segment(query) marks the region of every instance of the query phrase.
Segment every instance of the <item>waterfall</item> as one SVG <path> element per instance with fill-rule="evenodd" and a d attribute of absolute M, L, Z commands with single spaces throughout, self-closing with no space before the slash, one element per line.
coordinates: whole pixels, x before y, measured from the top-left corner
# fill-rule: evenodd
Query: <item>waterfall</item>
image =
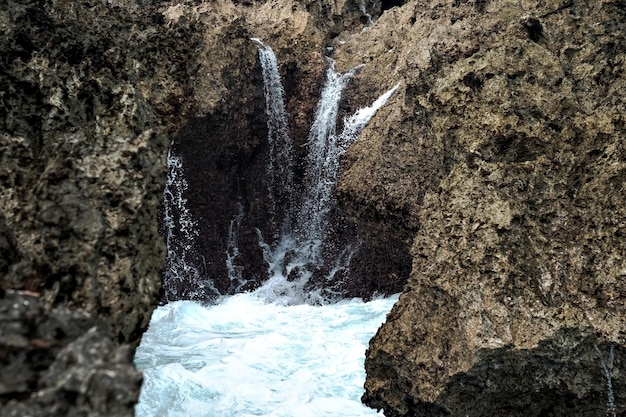
<path fill-rule="evenodd" d="M 383 106 L 396 90 L 399 83 L 380 97 L 370 106 L 359 110 L 354 114 L 344 120 L 344 126 L 341 134 L 336 134 L 336 123 L 339 104 L 343 90 L 354 75 L 362 66 L 356 67 L 344 74 L 338 74 L 335 70 L 333 61 L 329 59 L 329 67 L 327 71 L 325 85 L 316 111 L 316 115 L 308 137 L 308 156 L 307 171 L 305 181 L 306 192 L 302 201 L 296 228 L 300 242 L 323 242 L 326 236 L 328 223 L 327 217 L 334 204 L 333 193 L 338 177 L 340 160 L 350 146 L 356 139 L 379 108 Z M 319 253 L 313 251 L 309 257 L 319 265 Z M 313 246 L 319 248 L 319 243 Z"/>
<path fill-rule="evenodd" d="M 334 253 L 330 259 L 323 255 L 328 236 L 329 214 L 334 207 L 333 191 L 337 182 L 340 160 L 349 146 L 354 142 L 378 109 L 384 105 L 397 89 L 398 84 L 378 98 L 371 106 L 362 109 L 345 119 L 342 133 L 337 134 L 337 122 L 339 106 L 343 91 L 353 77 L 363 66 L 358 66 L 343 74 L 336 72 L 333 59 L 327 58 L 329 64 L 314 119 L 306 141 L 307 151 L 303 184 L 293 185 L 293 173 L 292 146 L 285 117 L 284 104 L 284 92 L 277 67 L 276 58 L 271 48 L 264 44 L 257 38 L 252 38 L 253 42 L 257 45 L 263 73 L 268 120 L 270 196 L 276 196 L 277 179 L 273 175 L 280 175 L 284 185 L 281 201 L 287 202 L 281 211 L 286 217 L 279 238 L 275 244 L 266 243 L 259 231 L 259 238 L 269 270 L 270 279 L 258 290 L 266 300 L 274 302 L 281 300 L 287 304 L 304 302 L 315 303 L 325 303 L 337 296 L 330 287 L 314 289 L 306 287 L 313 274 L 327 266 L 325 281 L 331 282 L 337 272 L 348 267 L 353 254 L 359 244 L 356 238 Z M 278 150 L 279 143 L 286 147 Z"/>
<path fill-rule="evenodd" d="M 194 298 L 210 296 L 216 296 L 220 293 L 213 287 L 212 283 L 207 277 L 203 277 L 199 264 L 199 257 L 194 251 L 195 241 L 199 234 L 197 225 L 187 206 L 187 200 L 184 194 L 189 187 L 184 175 L 183 160 L 174 153 L 172 144 L 167 157 L 167 164 L 169 171 L 163 195 L 163 218 L 162 232 L 165 237 L 167 253 L 164 268 L 163 284 L 166 291 L 164 295 L 165 301 L 170 301 L 170 298 Z M 180 288 L 189 289 L 186 294 L 177 294 Z"/>
<path fill-rule="evenodd" d="M 269 186 L 269 196 L 272 206 L 272 214 L 273 223 L 277 223 L 276 217 L 279 217 L 281 233 L 289 229 L 289 216 L 291 196 L 293 189 L 293 148 L 286 120 L 286 114 L 284 102 L 285 93 L 283 88 L 275 54 L 271 48 L 263 43 L 257 38 L 251 38 L 257 46 L 263 75 L 266 104 L 269 152 L 267 169 Z M 281 210 L 276 206 L 283 206 Z"/>
<path fill-rule="evenodd" d="M 340 74 L 335 71 L 333 61 L 328 58 L 329 64 L 324 85 L 316 111 L 315 117 L 307 139 L 308 153 L 304 187 L 305 191 L 301 202 L 296 224 L 294 227 L 300 243 L 309 243 L 310 250 L 308 256 L 312 262 L 319 265 L 319 250 L 326 234 L 326 220 L 328 213 L 332 207 L 332 191 L 336 182 L 340 157 L 344 154 L 338 146 L 338 137 L 336 133 L 336 124 L 340 100 L 344 89 L 348 85 L 349 81 L 362 66 L 357 67 L 344 74 Z"/>
<path fill-rule="evenodd" d="M 299 138 L 307 154 L 296 161 L 285 108 L 285 95 L 275 54 L 272 49 L 257 38 L 251 38 L 257 48 L 262 74 L 268 126 L 266 180 L 269 205 L 268 219 L 270 232 L 263 236 L 260 230 L 268 230 L 259 225 L 257 231 L 259 246 L 268 269 L 268 281 L 259 289 L 269 301 L 281 300 L 288 304 L 308 303 L 317 304 L 330 302 L 341 298 L 342 281 L 349 273 L 350 263 L 361 242 L 355 231 L 339 214 L 333 194 L 338 177 L 340 161 L 347 149 L 357 138 L 378 109 L 384 105 L 397 89 L 397 85 L 378 98 L 371 106 L 363 108 L 343 120 L 343 129 L 338 133 L 337 120 L 340 115 L 340 103 L 344 89 L 363 66 L 358 66 L 342 74 L 336 71 L 333 59 L 327 58 L 328 66 L 312 124 L 306 138 Z M 185 177 L 185 162 L 173 144 L 168 155 L 169 175 L 164 193 L 164 207 L 162 232 L 166 239 L 167 255 L 164 271 L 165 302 L 181 299 L 213 300 L 224 294 L 232 294 L 257 286 L 250 279 L 259 277 L 247 276 L 244 265 L 250 264 L 239 247 L 241 224 L 249 224 L 246 214 L 250 203 L 241 195 L 228 227 L 224 247 L 225 277 L 207 277 L 207 261 L 199 249 L 206 239 L 188 207 L 187 195 L 189 186 Z M 304 168 L 304 174 L 296 179 L 295 166 Z M 208 259 L 208 265 L 213 268 L 215 259 Z M 246 244 L 250 244 L 250 234 L 245 234 Z M 219 282 L 219 290 L 213 282 Z"/>
<path fill-rule="evenodd" d="M 615 417 L 617 410 L 613 388 L 612 379 L 612 373 L 614 365 L 614 346 L 615 345 L 611 344 L 609 350 L 608 355 L 605 357 L 597 345 L 594 345 L 594 348 L 600 360 L 602 368 L 604 372 L 606 380 L 607 392 L 607 405 L 606 416 L 611 417 Z"/>
<path fill-rule="evenodd" d="M 273 206 L 270 215 L 279 233 L 266 239 L 257 228 L 258 240 L 271 278 L 255 291 L 245 291 L 247 281 L 240 241 L 249 238 L 241 228 L 245 223 L 247 196 L 238 192 L 238 203 L 229 223 L 225 243 L 226 266 L 232 295 L 221 297 L 207 278 L 203 258 L 195 249 L 202 236 L 187 203 L 188 184 L 185 178 L 185 162 L 171 146 L 167 162 L 170 170 L 165 189 L 162 231 L 168 242 L 164 284 L 172 296 L 156 310 L 136 352 L 135 362 L 145 377 L 136 412 L 137 417 L 163 416 L 232 417 L 257 415 L 293 417 L 320 415 L 343 417 L 371 417 L 383 415 L 360 403 L 365 376 L 363 361 L 368 342 L 398 297 L 393 297 L 366 302 L 356 299 L 328 303 L 342 296 L 327 285 L 311 288 L 308 284 L 321 274 L 328 284 L 338 272 L 346 269 L 359 244 L 358 238 L 337 240 L 329 229 L 329 215 L 335 203 L 332 195 L 337 179 L 340 159 L 379 108 L 385 104 L 397 87 L 392 88 L 371 105 L 344 119 L 343 132 L 337 133 L 337 120 L 342 92 L 360 66 L 342 74 L 337 73 L 331 59 L 312 126 L 306 140 L 305 174 L 300 183 L 295 181 L 292 145 L 286 121 L 284 94 L 273 51 L 256 38 L 262 68 L 268 119 L 268 193 Z M 206 301 L 207 295 L 216 303 L 208 305 L 181 300 L 185 298 Z"/>

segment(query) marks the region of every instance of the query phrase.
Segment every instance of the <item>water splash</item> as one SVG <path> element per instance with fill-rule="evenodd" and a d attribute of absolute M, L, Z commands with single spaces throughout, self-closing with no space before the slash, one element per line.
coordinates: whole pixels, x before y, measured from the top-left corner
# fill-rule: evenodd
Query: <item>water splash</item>
<path fill-rule="evenodd" d="M 612 374 L 614 363 L 614 345 L 611 344 L 608 354 L 605 358 L 604 354 L 600 350 L 598 346 L 594 344 L 595 351 L 599 358 L 606 378 L 607 386 L 607 408 L 606 415 L 609 417 L 616 417 L 616 413 L 617 409 L 615 402 L 612 380 Z"/>
<path fill-rule="evenodd" d="M 355 141 L 371 119 L 381 107 L 385 105 L 400 85 L 400 83 L 397 84 L 379 97 L 372 105 L 358 110 L 344 121 L 344 129 L 338 143 L 338 147 L 340 148 L 343 155 L 349 146 Z"/>
<path fill-rule="evenodd" d="M 288 304 L 308 303 L 313 304 L 324 304 L 338 299 L 342 296 L 329 285 L 312 289 L 309 284 L 314 273 L 327 266 L 325 281 L 331 282 L 339 272 L 348 269 L 353 255 L 360 244 L 357 239 L 338 250 L 330 258 L 324 255 L 329 231 L 329 215 L 335 206 L 333 193 L 338 177 L 340 160 L 348 148 L 357 138 L 378 109 L 384 105 L 397 89 L 398 84 L 378 98 L 371 106 L 361 109 L 344 120 L 344 127 L 341 134 L 337 134 L 337 122 L 342 94 L 349 82 L 363 66 L 358 66 L 343 74 L 336 72 L 333 59 L 327 58 L 329 64 L 314 119 L 307 138 L 306 172 L 299 191 L 295 191 L 292 174 L 289 178 L 289 195 L 283 195 L 290 205 L 283 211 L 291 220 L 282 223 L 291 227 L 284 227 L 275 245 L 266 243 L 258 230 L 259 240 L 269 272 L 269 280 L 255 292 L 269 302 Z M 273 51 L 258 39 L 252 38 L 259 49 L 259 54 L 264 72 L 267 112 L 269 119 L 268 126 L 277 126 L 281 128 L 270 128 L 270 133 L 280 130 L 284 138 L 288 138 L 287 126 L 284 120 L 284 94 Z M 275 143 L 270 148 L 270 158 L 275 165 L 279 159 L 272 156 L 277 142 L 274 137 L 269 137 L 267 141 Z M 282 160 L 286 164 L 282 172 L 293 170 L 293 161 Z M 291 140 L 284 140 L 288 145 L 291 153 Z M 271 75 L 265 75 L 266 67 Z"/>
<path fill-rule="evenodd" d="M 243 276 L 243 267 L 236 264 L 241 254 L 239 250 L 239 232 L 241 227 L 241 223 L 244 217 L 244 208 L 240 201 L 237 204 L 237 213 L 231 221 L 229 225 L 226 255 L 226 265 L 229 279 L 231 283 L 228 293 L 236 293 L 247 283 Z"/>
<path fill-rule="evenodd" d="M 289 306 L 269 305 L 251 293 L 241 293 L 224 299 L 209 308 L 187 301 L 180 301 L 160 307 L 155 311 L 135 355 L 135 364 L 145 374 L 139 401 L 135 409 L 137 417 L 250 417 L 254 416 L 277 417 L 373 417 L 384 415 L 364 406 L 360 401 L 365 377 L 363 363 L 368 342 L 385 318 L 398 296 L 366 302 L 359 300 L 345 300 L 339 303 L 322 307 L 306 305 Z"/>
<path fill-rule="evenodd" d="M 189 186 L 185 178 L 182 158 L 174 154 L 171 146 L 167 158 L 167 164 L 169 171 L 163 195 L 164 200 L 163 207 L 163 225 L 167 251 L 163 278 L 166 291 L 164 295 L 165 301 L 169 301 L 181 298 L 182 294 L 177 294 L 180 288 L 190 288 L 189 292 L 183 295 L 187 298 L 204 298 L 212 295 L 217 296 L 219 293 L 208 278 L 202 276 L 198 263 L 199 258 L 194 252 L 195 242 L 199 234 L 197 225 L 187 206 L 187 200 L 184 195 Z"/>

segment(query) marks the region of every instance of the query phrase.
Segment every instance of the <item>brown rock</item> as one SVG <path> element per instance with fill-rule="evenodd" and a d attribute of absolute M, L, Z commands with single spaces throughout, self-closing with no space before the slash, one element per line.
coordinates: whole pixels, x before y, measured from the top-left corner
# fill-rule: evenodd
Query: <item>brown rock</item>
<path fill-rule="evenodd" d="M 338 61 L 348 66 L 369 56 L 372 62 L 362 73 L 360 85 L 375 86 L 382 75 L 403 81 L 404 96 L 392 102 L 350 151 L 339 188 L 342 202 L 372 230 L 390 220 L 387 213 L 404 209 L 407 214 L 396 217 L 397 240 L 414 232 L 411 276 L 401 298 L 370 345 L 366 361 L 366 403 L 392 416 L 416 415 L 487 416 L 592 415 L 623 411 L 626 393 L 618 357 L 624 353 L 624 248 L 625 202 L 623 196 L 624 77 L 623 64 L 626 42 L 620 3 L 471 1 L 442 4 L 413 2 L 386 11 L 368 31 L 350 38 L 336 52 Z M 611 348 L 616 356 L 610 371 L 615 408 L 607 405 L 607 380 L 600 356 L 606 359 Z"/>

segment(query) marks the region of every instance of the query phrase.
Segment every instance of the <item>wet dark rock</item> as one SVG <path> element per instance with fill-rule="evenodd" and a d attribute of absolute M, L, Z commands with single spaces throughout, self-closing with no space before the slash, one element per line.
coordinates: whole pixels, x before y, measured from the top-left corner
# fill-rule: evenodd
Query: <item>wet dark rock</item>
<path fill-rule="evenodd" d="M 137 2 L 7 2 L 0 4 L 0 222 L 0 405 L 1 415 L 132 415 L 142 379 L 132 363 L 133 348 L 137 345 L 159 297 L 164 248 L 163 240 L 158 236 L 156 219 L 166 173 L 165 158 L 171 132 L 178 130 L 193 104 L 187 97 L 193 45 L 200 39 L 190 27 L 154 27 L 149 6 L 138 8 Z"/>
<path fill-rule="evenodd" d="M 116 415 L 132 415 L 132 408 L 137 399 L 142 376 L 132 365 L 133 351 L 129 346 L 119 346 L 111 340 L 109 328 L 104 321 L 82 312 L 58 308 L 48 312 L 43 307 L 37 297 L 9 290 L 0 300 L 0 394 L 3 416 L 16 416 Z"/>

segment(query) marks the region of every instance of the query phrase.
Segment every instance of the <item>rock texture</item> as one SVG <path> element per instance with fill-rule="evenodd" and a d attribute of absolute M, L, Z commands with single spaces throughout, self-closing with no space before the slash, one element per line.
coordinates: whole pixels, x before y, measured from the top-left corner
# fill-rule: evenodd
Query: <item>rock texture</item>
<path fill-rule="evenodd" d="M 132 364 L 132 354 L 159 298 L 164 245 L 157 231 L 157 215 L 166 174 L 165 163 L 169 135 L 180 128 L 194 104 L 188 97 L 188 71 L 193 71 L 191 55 L 199 39 L 189 25 L 165 26 L 162 15 L 149 8 L 141 11 L 133 2 L 8 2 L 0 4 L 0 234 L 0 412 L 3 416 L 132 415 L 132 407 L 138 396 L 141 377 Z"/>
<path fill-rule="evenodd" d="M 400 88 L 345 156 L 337 194 L 339 205 L 333 226 L 350 231 L 357 227 L 363 243 L 340 290 L 363 297 L 405 290 L 367 352 L 365 404 L 384 409 L 387 416 L 590 416 L 625 414 L 626 382 L 624 378 L 626 242 L 624 123 L 626 79 L 625 7 L 622 0 L 580 0 L 190 1 L 4 1 L 0 9 L 0 402 L 3 415 L 131 415 L 141 378 L 132 365 L 132 353 L 159 297 L 165 249 L 156 224 L 165 179 L 167 146 L 183 159 L 190 184 L 185 196 L 200 231 L 192 252 L 199 280 L 170 287 L 163 299 L 204 298 L 234 290 L 225 263 L 229 226 L 243 208 L 239 232 L 240 264 L 253 287 L 266 277 L 256 229 L 269 237 L 277 232 L 267 217 L 266 120 L 261 71 L 252 37 L 260 38 L 275 50 L 285 85 L 288 117 L 300 161 L 331 48 L 339 71 L 366 64 L 348 90 L 341 110 L 346 114 L 368 103 L 399 81 Z"/>
<path fill-rule="evenodd" d="M 348 39 L 336 52 L 337 60 L 347 65 L 370 58 L 373 71 L 364 70 L 360 83 L 374 88 L 382 75 L 403 80 L 404 95 L 386 108 L 349 153 L 339 190 L 343 202 L 365 227 L 380 228 L 396 217 L 411 241 L 412 271 L 402 296 L 371 343 L 366 360 L 366 405 L 385 410 L 386 416 L 540 416 L 621 414 L 625 411 L 626 387 L 622 366 L 625 349 L 626 271 L 624 228 L 626 224 L 624 131 L 626 39 L 623 2 L 501 1 L 412 2 L 386 11 L 368 31 Z"/>
<path fill-rule="evenodd" d="M 2 415 L 8 417 L 22 417 L 27 415 L 44 416 L 130 416 L 138 394 L 142 379 L 141 373 L 131 366 L 133 351 L 129 345 L 119 346 L 109 338 L 110 330 L 103 320 L 85 312 L 72 312 L 62 307 L 47 313 L 37 297 L 9 293 L 0 299 L 0 316 L 2 320 L 2 331 L 0 389 L 3 398 Z M 34 390 L 37 395 L 30 395 Z"/>

